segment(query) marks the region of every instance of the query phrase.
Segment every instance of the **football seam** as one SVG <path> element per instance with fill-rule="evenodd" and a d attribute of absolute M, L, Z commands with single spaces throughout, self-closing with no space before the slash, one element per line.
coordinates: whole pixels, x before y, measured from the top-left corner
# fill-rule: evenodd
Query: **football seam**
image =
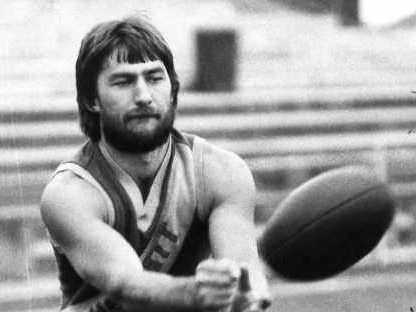
<path fill-rule="evenodd" d="M 380 186 L 384 186 L 384 184 L 378 184 L 357 194 L 353 197 L 349 197 L 349 198 L 340 203 L 332 209 L 323 214 L 307 223 L 305 226 L 298 230 L 287 239 L 277 250 L 273 250 L 273 252 L 277 252 L 282 249 L 300 234 L 306 231 L 320 219 L 336 211 L 339 207 L 343 205 L 347 202 L 354 198 L 358 199 L 365 194 L 374 190 L 380 187 Z M 272 251 L 267 253 L 265 258 L 268 258 L 272 252 Z"/>

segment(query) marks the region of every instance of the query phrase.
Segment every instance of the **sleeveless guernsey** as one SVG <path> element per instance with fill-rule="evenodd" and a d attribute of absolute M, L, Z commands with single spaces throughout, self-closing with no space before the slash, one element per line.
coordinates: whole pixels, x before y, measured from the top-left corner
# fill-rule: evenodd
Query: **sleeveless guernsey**
<path fill-rule="evenodd" d="M 165 171 L 161 186 L 159 203 L 149 226 L 144 232 L 137 227 L 137 214 L 131 198 L 118 180 L 114 171 L 100 150 L 98 144 L 88 141 L 73 158 L 62 163 L 60 167 L 66 164 L 75 164 L 87 171 L 94 180 L 108 196 L 114 209 L 114 221 L 113 228 L 119 232 L 130 244 L 141 259 L 144 269 L 153 271 L 164 272 L 177 276 L 192 275 L 198 263 L 209 255 L 208 231 L 207 220 L 210 208 L 204 203 L 203 184 L 200 180 L 203 175 L 203 145 L 207 143 L 201 138 L 181 133 L 175 129 L 171 136 L 170 150 Z M 100 295 L 99 291 L 82 280 L 75 271 L 64 254 L 60 252 L 58 247 L 54 246 L 55 255 L 57 262 L 62 294 L 62 309 L 91 299 Z M 89 307 L 88 312 L 114 312 L 123 310 L 108 298 L 102 298 Z"/>

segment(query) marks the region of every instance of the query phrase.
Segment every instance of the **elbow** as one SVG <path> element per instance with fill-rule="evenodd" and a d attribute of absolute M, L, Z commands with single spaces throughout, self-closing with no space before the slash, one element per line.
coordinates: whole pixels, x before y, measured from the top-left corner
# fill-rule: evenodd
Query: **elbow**
<path fill-rule="evenodd" d="M 118 277 L 114 277 L 105 284 L 101 289 L 101 291 L 114 301 L 121 303 L 127 301 L 128 297 L 127 288 L 128 290 L 127 284 L 122 278 Z"/>

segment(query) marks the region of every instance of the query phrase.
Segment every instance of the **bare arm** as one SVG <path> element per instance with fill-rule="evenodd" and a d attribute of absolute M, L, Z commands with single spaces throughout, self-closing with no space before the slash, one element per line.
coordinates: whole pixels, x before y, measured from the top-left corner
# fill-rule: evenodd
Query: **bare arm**
<path fill-rule="evenodd" d="M 132 248 L 123 237 L 105 222 L 106 217 L 105 204 L 98 191 L 91 185 L 69 173 L 65 173 L 56 177 L 46 188 L 42 198 L 41 209 L 42 217 L 53 239 L 66 255 L 80 277 L 125 307 L 159 310 L 176 308 L 180 309 L 195 308 L 208 304 L 199 298 L 195 291 L 195 281 L 194 277 L 184 278 L 175 278 L 166 274 L 144 271 L 140 259 Z"/>
<path fill-rule="evenodd" d="M 214 258 L 227 258 L 233 260 L 247 268 L 249 273 L 249 285 L 252 289 L 251 296 L 253 293 L 256 300 L 269 302 L 269 296 L 266 279 L 263 273 L 257 250 L 254 220 L 255 194 L 255 185 L 250 171 L 242 159 L 234 154 L 220 150 L 210 146 L 207 150 L 205 161 L 205 189 L 209 192 L 207 195 L 211 200 L 212 211 L 209 220 L 210 241 Z"/>

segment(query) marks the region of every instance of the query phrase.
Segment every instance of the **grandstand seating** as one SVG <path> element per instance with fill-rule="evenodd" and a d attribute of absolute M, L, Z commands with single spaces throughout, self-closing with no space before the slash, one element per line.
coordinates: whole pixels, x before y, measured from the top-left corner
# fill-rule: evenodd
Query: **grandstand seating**
<path fill-rule="evenodd" d="M 412 161 L 416 151 L 416 136 L 410 131 L 416 123 L 416 109 L 405 99 L 396 101 L 387 107 L 374 100 L 362 101 L 362 108 L 356 108 L 357 103 L 344 99 L 344 103 L 313 108 L 297 104 L 292 107 L 280 98 L 272 105 L 266 101 L 262 104 L 249 99 L 243 100 L 237 93 L 233 99 L 228 95 L 182 94 L 176 126 L 185 131 L 198 134 L 207 139 L 239 154 L 245 159 L 253 172 L 259 193 L 256 220 L 261 223 L 266 220 L 289 191 L 316 174 L 335 167 L 352 164 L 363 164 L 375 167 L 383 178 L 390 183 L 397 200 L 416 199 L 416 173 Z M 18 230 L 28 233 L 31 248 L 29 252 L 31 273 L 34 277 L 54 272 L 52 253 L 39 219 L 38 204 L 41 192 L 48 178 L 59 161 L 73 153 L 83 140 L 76 118 L 76 108 L 74 103 L 73 108 L 59 112 L 40 114 L 34 120 L 26 117 L 26 111 L 14 111 L 8 118 L 4 114 L 0 124 L 0 140 L 6 147 L 0 156 L 0 167 L 2 171 L 2 206 L 0 212 L 0 218 L 4 223 L 15 219 Z M 20 244 L 27 244 L 27 239 L 21 239 Z"/>
<path fill-rule="evenodd" d="M 228 105 L 229 95 L 213 97 L 193 94 L 189 96 L 183 94 L 184 101 L 180 105 L 176 126 L 181 130 L 199 135 L 242 156 L 253 171 L 259 190 L 259 206 L 263 207 L 258 221 L 264 221 L 287 191 L 318 173 L 334 167 L 350 164 L 365 164 L 384 168 L 380 174 L 396 183 L 403 180 L 403 176 L 407 176 L 406 181 L 410 183 L 416 174 L 408 160 L 416 144 L 415 138 L 409 130 L 416 124 L 416 109 L 404 101 L 403 105 L 396 103 L 390 107 L 369 106 L 363 103 L 363 108 L 355 109 L 346 102 L 335 109 L 323 108 L 317 109 L 282 106 L 245 102 L 233 112 L 233 105 Z M 14 122 L 7 121 L 0 123 L 0 141 L 7 147 L 0 156 L 0 167 L 3 173 L 3 205 L 15 205 L 16 198 L 22 198 L 23 203 L 30 205 L 37 203 L 42 189 L 48 177 L 59 161 L 71 155 L 84 140 L 77 124 L 75 103 L 72 111 L 65 110 L 60 114 L 55 111 L 52 116 L 44 114 L 34 121 L 25 119 L 24 113 L 14 112 Z M 191 101 L 195 100 L 204 103 L 198 110 Z M 401 194 L 405 191 L 395 184 Z"/>

